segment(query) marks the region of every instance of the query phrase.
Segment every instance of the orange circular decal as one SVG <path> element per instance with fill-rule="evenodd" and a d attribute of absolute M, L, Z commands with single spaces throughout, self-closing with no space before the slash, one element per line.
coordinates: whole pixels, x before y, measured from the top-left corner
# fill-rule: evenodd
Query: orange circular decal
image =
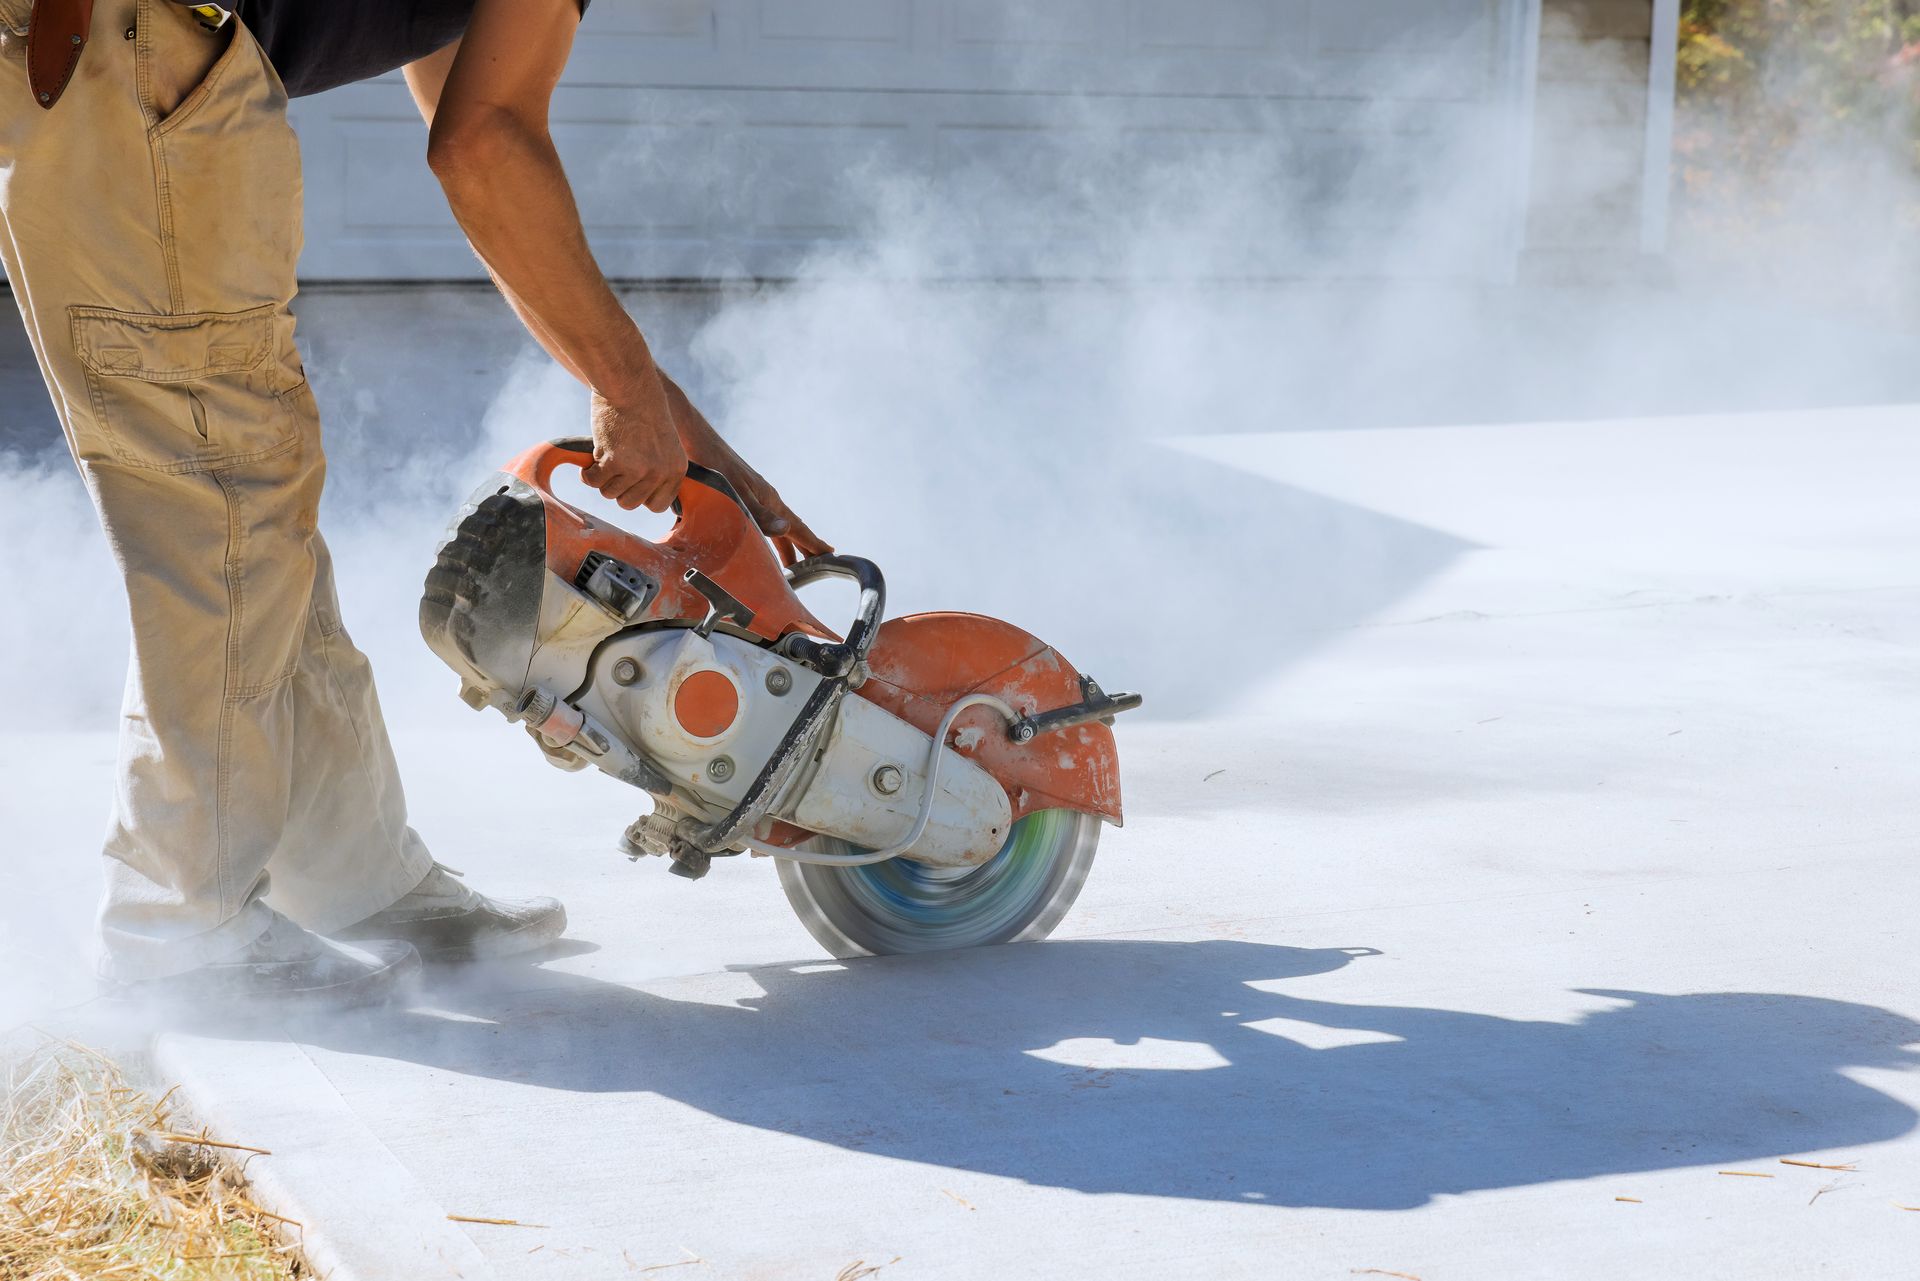
<path fill-rule="evenodd" d="M 673 699 L 675 716 L 684 730 L 694 738 L 714 738 L 725 732 L 734 723 L 739 707 L 739 697 L 732 682 L 718 670 L 704 669 L 690 674 L 680 684 Z"/>

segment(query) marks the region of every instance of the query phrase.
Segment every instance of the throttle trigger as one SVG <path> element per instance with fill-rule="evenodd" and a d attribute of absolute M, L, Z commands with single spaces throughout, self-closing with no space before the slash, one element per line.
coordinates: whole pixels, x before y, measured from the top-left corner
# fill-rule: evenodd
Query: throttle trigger
<path fill-rule="evenodd" d="M 693 630 L 704 639 L 710 637 L 713 627 L 722 620 L 743 628 L 749 626 L 755 617 L 755 612 L 698 569 L 692 568 L 684 572 L 683 581 L 700 593 L 709 603 L 709 611 L 703 621 Z"/>

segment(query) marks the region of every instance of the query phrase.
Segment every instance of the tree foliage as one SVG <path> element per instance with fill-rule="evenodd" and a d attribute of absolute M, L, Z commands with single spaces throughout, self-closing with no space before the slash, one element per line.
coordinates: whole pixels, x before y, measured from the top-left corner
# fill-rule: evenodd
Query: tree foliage
<path fill-rule="evenodd" d="M 1809 142 L 1868 136 L 1898 141 L 1920 162 L 1920 27 L 1920 0 L 1683 0 L 1678 88 L 1693 120 L 1714 122 L 1711 137 L 1691 141 L 1713 144 L 1752 167 Z"/>
<path fill-rule="evenodd" d="M 1909 298 L 1920 263 L 1914 248 L 1920 224 L 1920 0 L 1683 0 L 1679 64 L 1679 105 L 1675 143 L 1678 202 L 1676 231 L 1688 256 L 1763 263 L 1775 273 L 1792 273 L 1829 295 L 1863 301 L 1870 294 Z"/>

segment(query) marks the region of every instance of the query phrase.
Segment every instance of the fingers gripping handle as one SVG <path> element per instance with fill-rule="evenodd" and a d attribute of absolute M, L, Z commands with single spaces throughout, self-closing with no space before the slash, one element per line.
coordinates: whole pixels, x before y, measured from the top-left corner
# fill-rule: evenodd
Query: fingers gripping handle
<path fill-rule="evenodd" d="M 535 448 L 531 459 L 532 483 L 541 494 L 552 498 L 551 477 L 561 465 L 576 465 L 584 471 L 595 462 L 592 441 L 586 437 L 567 437 L 555 439 Z M 737 505 L 757 528 L 751 512 L 725 475 L 699 463 L 689 461 L 685 477 L 715 491 Z"/>

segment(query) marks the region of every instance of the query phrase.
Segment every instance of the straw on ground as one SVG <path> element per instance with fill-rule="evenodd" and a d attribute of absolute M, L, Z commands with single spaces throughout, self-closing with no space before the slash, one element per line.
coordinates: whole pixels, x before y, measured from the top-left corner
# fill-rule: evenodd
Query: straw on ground
<path fill-rule="evenodd" d="M 183 1133 L 170 1123 L 171 1093 L 158 1100 L 128 1084 L 112 1061 L 80 1047 L 49 1041 L 0 1065 L 0 1271 L 10 1281 L 90 1281 L 95 1278 L 163 1276 L 172 1281 L 277 1281 L 303 1275 L 293 1246 L 277 1227 L 295 1232 L 300 1225 L 256 1206 L 245 1196 L 246 1180 L 230 1152 L 250 1148 Z"/>

